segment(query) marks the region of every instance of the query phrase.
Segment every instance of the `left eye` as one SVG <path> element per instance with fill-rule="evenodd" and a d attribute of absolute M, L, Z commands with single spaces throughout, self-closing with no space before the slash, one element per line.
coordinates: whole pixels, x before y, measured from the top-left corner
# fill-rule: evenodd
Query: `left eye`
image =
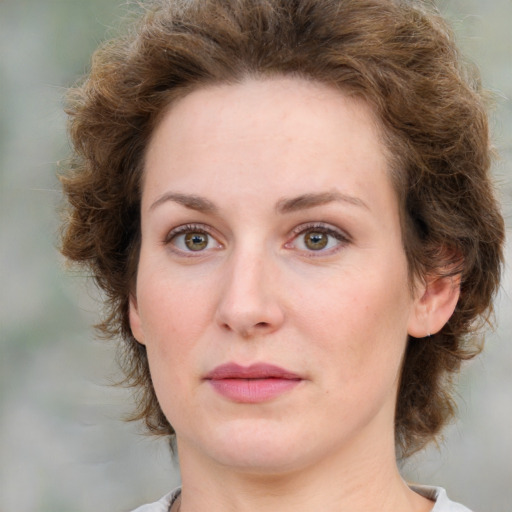
<path fill-rule="evenodd" d="M 198 232 L 196 233 L 188 233 L 184 235 L 184 243 L 187 248 L 192 251 L 200 251 L 206 249 L 208 246 L 210 241 L 209 238 L 210 238 L 208 234 Z"/>
<path fill-rule="evenodd" d="M 335 248 L 345 242 L 347 242 L 347 238 L 341 233 L 332 229 L 321 227 L 311 227 L 300 231 L 296 237 L 292 241 L 287 244 L 287 246 L 291 246 L 302 251 L 315 252 L 327 251 Z"/>
<path fill-rule="evenodd" d="M 172 234 L 169 238 L 169 243 L 173 245 L 177 249 L 183 252 L 199 252 L 211 249 L 219 248 L 220 246 L 219 242 L 212 236 L 208 233 L 197 229 L 188 229 L 183 231 Z"/>

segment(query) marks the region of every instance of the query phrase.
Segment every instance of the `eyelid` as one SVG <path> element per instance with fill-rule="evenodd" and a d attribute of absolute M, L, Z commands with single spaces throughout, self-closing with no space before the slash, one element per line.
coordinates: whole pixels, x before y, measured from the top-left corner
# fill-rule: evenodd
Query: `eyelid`
<path fill-rule="evenodd" d="M 316 229 L 323 232 L 332 233 L 344 239 L 350 240 L 350 236 L 343 230 L 331 224 L 326 222 L 315 221 L 301 224 L 292 229 L 291 233 L 294 235 L 297 235 L 305 231 L 312 230 Z"/>
<path fill-rule="evenodd" d="M 212 236 L 214 236 L 208 226 L 203 224 L 193 223 L 188 223 L 186 224 L 180 225 L 173 228 L 165 235 L 164 242 L 166 244 L 170 243 L 175 236 L 182 234 L 189 232 L 202 232 Z"/>

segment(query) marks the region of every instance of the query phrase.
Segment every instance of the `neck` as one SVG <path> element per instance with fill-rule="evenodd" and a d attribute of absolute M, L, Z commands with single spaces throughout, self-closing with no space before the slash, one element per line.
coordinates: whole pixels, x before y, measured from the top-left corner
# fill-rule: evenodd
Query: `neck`
<path fill-rule="evenodd" d="M 332 456 L 321 458 L 317 463 L 302 467 L 277 471 L 239 470 L 197 457 L 193 450 L 178 443 L 183 486 L 180 512 L 267 512 L 278 510 L 282 512 L 310 512 L 317 509 L 326 512 L 428 512 L 434 504 L 410 490 L 400 476 L 395 459 L 393 442 L 387 444 L 391 446 L 385 453 L 382 449 L 383 442 L 379 442 L 376 446 L 359 447 L 342 453 L 334 451 Z"/>

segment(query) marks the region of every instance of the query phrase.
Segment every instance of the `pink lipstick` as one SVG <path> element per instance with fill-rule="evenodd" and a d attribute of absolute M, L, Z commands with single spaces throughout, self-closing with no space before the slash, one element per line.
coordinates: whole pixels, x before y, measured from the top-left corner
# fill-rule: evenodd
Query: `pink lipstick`
<path fill-rule="evenodd" d="M 277 366 L 263 363 L 254 364 L 247 367 L 232 363 L 227 363 L 219 366 L 207 374 L 205 378 L 217 393 L 235 402 L 244 403 L 256 403 L 268 401 L 273 399 L 297 386 L 303 379 L 298 375 Z"/>

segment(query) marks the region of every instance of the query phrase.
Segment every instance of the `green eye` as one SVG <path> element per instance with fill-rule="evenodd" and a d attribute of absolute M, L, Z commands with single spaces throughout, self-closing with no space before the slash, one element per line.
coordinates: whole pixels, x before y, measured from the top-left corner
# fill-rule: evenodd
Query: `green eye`
<path fill-rule="evenodd" d="M 327 246 L 329 239 L 329 234 L 317 231 L 309 231 L 304 236 L 304 242 L 306 247 L 311 250 L 319 250 L 323 249 Z"/>
<path fill-rule="evenodd" d="M 329 224 L 319 223 L 310 223 L 297 226 L 292 232 L 294 238 L 285 244 L 285 248 L 298 250 L 310 256 L 328 256 L 337 252 L 337 250 L 350 244 L 350 238 L 345 232 L 338 228 Z"/>
<path fill-rule="evenodd" d="M 174 249 L 176 253 L 182 256 L 200 256 L 208 254 L 213 250 L 223 249 L 222 245 L 209 231 L 210 227 L 192 224 L 175 227 L 166 237 L 165 244 Z"/>
<path fill-rule="evenodd" d="M 204 249 L 208 246 L 209 238 L 206 233 L 195 232 L 191 232 L 186 234 L 184 238 L 184 242 L 187 248 L 192 251 L 200 251 Z"/>

